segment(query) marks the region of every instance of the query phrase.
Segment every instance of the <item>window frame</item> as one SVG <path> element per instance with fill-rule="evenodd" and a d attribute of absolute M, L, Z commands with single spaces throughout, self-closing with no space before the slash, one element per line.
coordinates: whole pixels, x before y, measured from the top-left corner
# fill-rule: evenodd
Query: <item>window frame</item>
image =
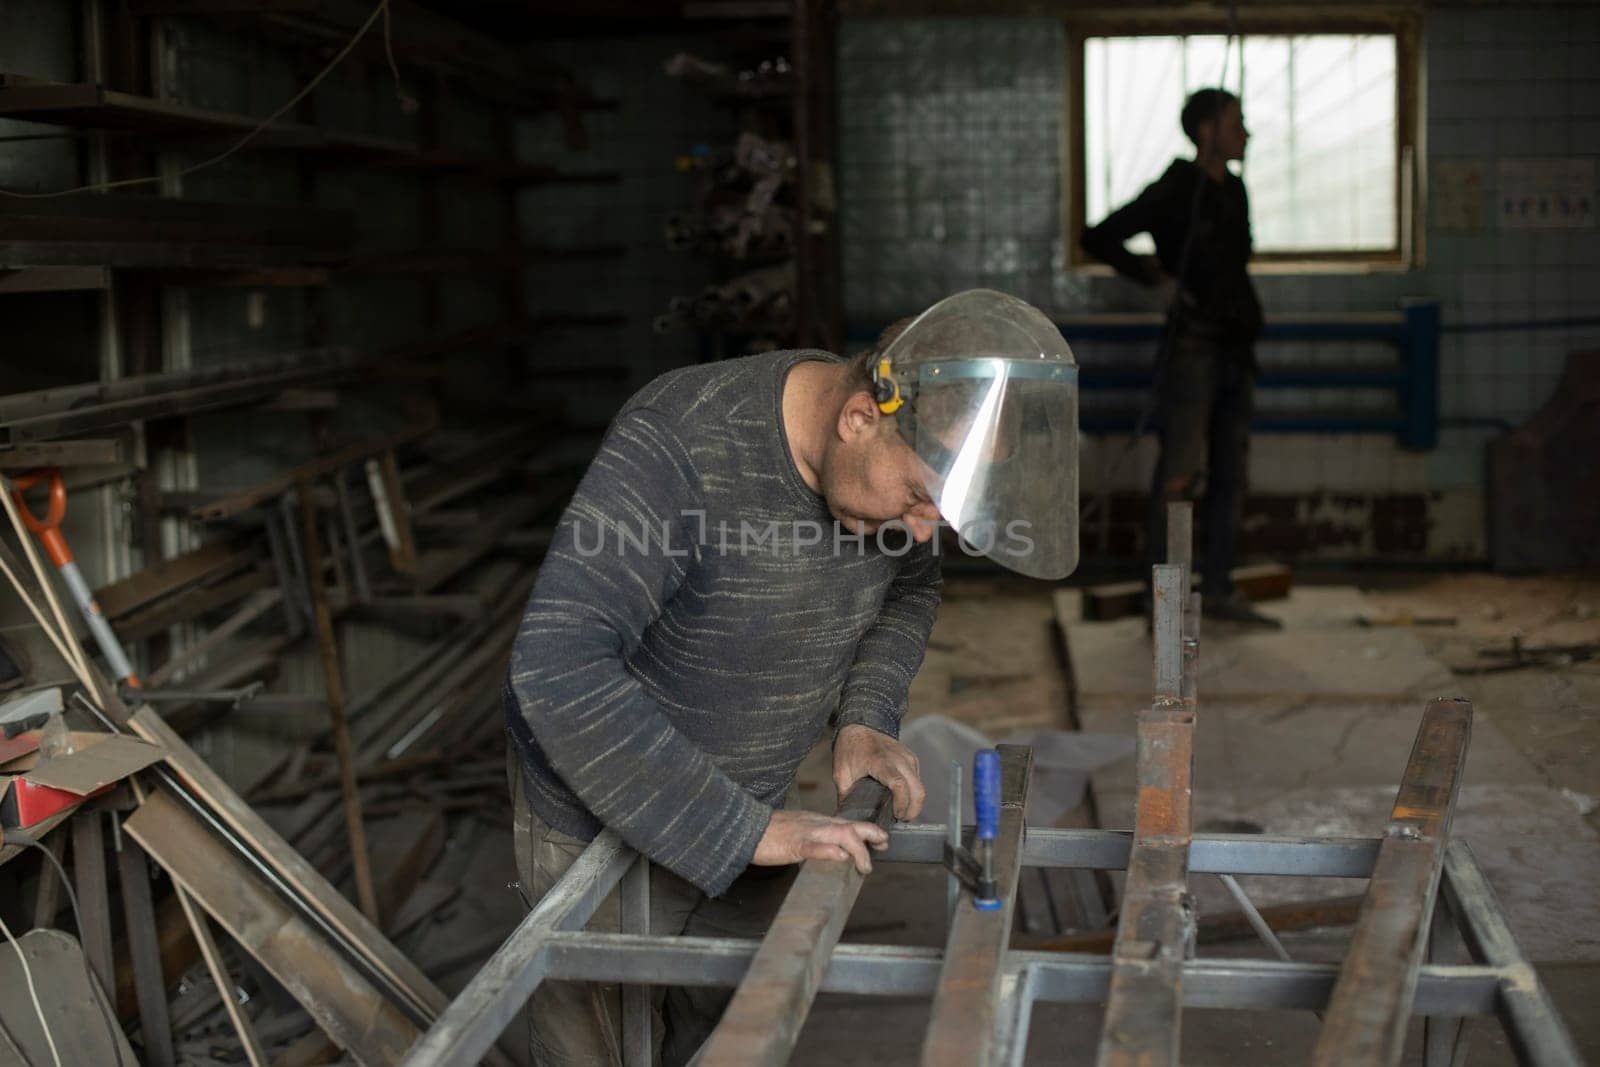
<path fill-rule="evenodd" d="M 1078 240 L 1086 225 L 1086 172 L 1084 60 L 1085 41 L 1092 37 L 1228 35 L 1384 34 L 1396 38 L 1396 141 L 1394 194 L 1396 210 L 1396 247 L 1383 250 L 1315 250 L 1254 253 L 1250 266 L 1252 273 L 1329 273 L 1404 272 L 1424 266 L 1426 203 L 1426 186 L 1421 136 L 1425 126 L 1420 16 L 1403 11 L 1340 14 L 1279 11 L 1242 14 L 1234 24 L 1222 13 L 1158 11 L 1086 11 L 1065 19 L 1066 79 L 1063 154 L 1062 208 L 1069 268 L 1084 274 L 1110 274 L 1112 269 L 1085 254 Z"/>

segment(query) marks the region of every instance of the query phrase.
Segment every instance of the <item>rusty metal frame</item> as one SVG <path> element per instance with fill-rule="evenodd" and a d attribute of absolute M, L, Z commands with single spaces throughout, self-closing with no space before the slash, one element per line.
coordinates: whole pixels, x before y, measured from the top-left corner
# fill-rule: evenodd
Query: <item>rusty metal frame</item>
<path fill-rule="evenodd" d="M 506 1027 L 534 988 L 543 980 L 574 980 L 661 985 L 737 987 L 761 946 L 754 940 L 590 933 L 580 929 L 605 897 L 640 860 L 613 835 L 603 833 L 446 1010 L 404 1061 L 414 1067 L 475 1062 Z M 1471 849 L 1458 840 L 1447 847 L 1440 894 L 1450 918 L 1473 955 L 1470 963 L 1420 965 L 1410 1014 L 1433 1019 L 1499 1016 L 1522 1063 L 1547 1067 L 1580 1067 L 1585 1062 L 1533 967 L 1520 952 Z M 1182 1006 L 1193 1009 L 1314 1010 L 1327 1006 L 1340 970 L 1333 964 L 1270 960 L 1188 959 L 1182 965 Z M 1189 866 L 1193 873 L 1364 878 L 1371 876 L 1383 839 L 1198 834 L 1193 838 Z M 1002 1004 L 995 1023 L 996 1064 L 1020 1064 L 1033 1003 L 1102 1003 L 1110 987 L 1113 961 L 1101 955 L 1010 950 L 1001 959 Z M 866 996 L 932 996 L 937 990 L 943 955 L 939 949 L 845 943 L 833 949 L 816 991 Z M 1126 866 L 1133 842 L 1127 832 L 1029 828 L 1022 846 L 1022 866 L 1116 870 Z M 892 829 L 890 847 L 876 861 L 938 862 L 945 836 L 942 824 Z M 629 1067 L 649 1062 L 629 1057 Z"/>
<path fill-rule="evenodd" d="M 1465 701 L 1434 701 L 1426 711 L 1385 837 L 1376 839 L 1193 834 L 1190 819 L 1199 598 L 1188 592 L 1188 511 L 1173 516 L 1172 563 L 1155 571 L 1156 699 L 1140 720 L 1138 813 L 1134 832 L 1026 828 L 1023 822 L 1031 752 L 1003 745 L 1002 817 L 995 864 L 1005 908 L 991 913 L 957 906 L 945 949 L 836 943 L 861 881 L 846 864 L 807 865 L 764 940 L 651 936 L 648 932 L 647 863 L 610 832 L 602 833 L 427 1032 L 403 1062 L 414 1067 L 477 1061 L 543 979 L 612 982 L 624 985 L 623 1063 L 643 1067 L 650 1063 L 648 985 L 737 987 L 734 1006 L 702 1052 L 705 1063 L 786 1063 L 816 993 L 934 997 L 933 1014 L 921 1053 L 923 1065 L 1020 1065 L 1034 1002 L 1107 1003 L 1100 1063 L 1176 1064 L 1183 1008 L 1328 1010 L 1317 1062 L 1396 1064 L 1407 1019 L 1425 1016 L 1425 1062 L 1459 1064 L 1464 1053 L 1461 1022 L 1471 1016 L 1498 1015 L 1521 1064 L 1579 1067 L 1584 1061 L 1537 973 L 1518 949 L 1483 873 L 1465 842 L 1448 840 L 1449 819 L 1465 754 L 1472 708 Z M 1189 873 L 1371 878 L 1349 956 L 1342 966 L 1287 960 L 1194 959 Z M 1026 866 L 1129 871 L 1113 956 L 1009 950 L 1011 908 L 1020 872 Z M 879 862 L 939 862 L 948 831 L 945 825 L 894 826 Z M 607 894 L 620 885 L 624 933 L 603 935 L 581 929 Z M 1400 943 L 1405 953 L 1382 962 L 1380 950 Z M 1466 962 L 1439 961 L 1466 952 Z"/>
<path fill-rule="evenodd" d="M 1188 888 L 1189 850 L 1192 837 L 1192 788 L 1195 718 L 1194 657 L 1186 654 L 1185 629 L 1192 628 L 1187 564 L 1180 562 L 1154 567 L 1155 700 L 1138 715 L 1136 765 L 1137 795 L 1133 844 L 1113 951 L 1113 971 L 1097 1060 L 1101 1067 L 1131 1067 L 1136 1064 L 1177 1063 L 1181 1028 L 1183 964 L 1193 953 L 1196 925 L 1195 907 Z"/>
<path fill-rule="evenodd" d="M 405 1062 L 413 1067 L 475 1062 L 515 1016 L 530 992 L 543 980 L 574 980 L 663 985 L 737 987 L 761 946 L 754 940 L 590 933 L 580 929 L 609 891 L 642 866 L 637 856 L 611 834 L 602 834 L 410 1052 Z M 1453 841 L 1446 848 L 1438 914 L 1447 916 L 1472 954 L 1470 962 L 1418 966 L 1410 1016 L 1446 1020 L 1498 1015 L 1521 1063 L 1549 1067 L 1580 1067 L 1585 1062 L 1532 965 L 1517 947 L 1485 877 L 1465 842 Z M 1187 1009 L 1316 1010 L 1327 1006 L 1339 974 L 1334 964 L 1270 960 L 1189 959 L 1182 962 L 1182 1004 Z M 1003 955 L 1000 971 L 1001 1006 L 995 1020 L 994 1063 L 1020 1064 L 1033 1003 L 1102 1003 L 1110 987 L 1114 962 L 1101 955 L 1010 950 Z M 1362 878 L 1372 875 L 1383 839 L 1199 834 L 1192 839 L 1191 872 Z M 941 949 L 844 943 L 830 954 L 815 992 L 870 996 L 933 996 L 943 967 Z M 1028 828 L 1021 852 L 1022 866 L 1116 870 L 1126 866 L 1133 842 L 1127 832 Z M 946 830 L 941 824 L 892 829 L 890 847 L 876 861 L 938 862 Z M 631 1067 L 649 1062 L 636 1056 L 624 1060 Z"/>

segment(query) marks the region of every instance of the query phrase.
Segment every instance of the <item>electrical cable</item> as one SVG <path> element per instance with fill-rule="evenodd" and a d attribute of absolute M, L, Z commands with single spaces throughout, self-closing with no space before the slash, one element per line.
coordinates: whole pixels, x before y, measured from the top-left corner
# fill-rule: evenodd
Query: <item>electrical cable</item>
<path fill-rule="evenodd" d="M 404 111 L 415 110 L 416 102 L 402 87 L 392 44 L 389 0 L 379 0 L 375 9 L 338 53 L 302 88 L 284 104 L 245 133 L 238 140 L 218 154 L 177 171 L 172 177 L 181 178 L 219 163 L 236 153 L 302 101 L 351 53 L 377 20 L 382 16 L 384 44 L 387 60 L 395 80 L 397 96 Z M 161 182 L 166 176 L 154 176 L 92 183 L 63 190 L 38 193 L 22 193 L 0 189 L 0 195 L 18 199 L 47 199 L 89 192 L 100 192 Z"/>
<path fill-rule="evenodd" d="M 29 964 L 20 944 L 4 921 L 0 916 L 0 930 L 15 950 L 22 968 L 27 988 L 53 1060 L 55 1067 L 63 1067 L 62 1061 L 40 1000 L 36 984 Z"/>
<path fill-rule="evenodd" d="M 68 897 L 81 945 L 84 929 L 81 909 L 73 887 L 60 860 L 40 842 L 23 831 L 13 829 L 6 832 L 6 842 L 28 846 L 39 850 L 54 868 Z M 100 1007 L 117 1059 L 118 1067 L 125 1067 L 118 1035 L 119 1027 L 104 994 L 95 995 L 97 981 L 91 970 L 86 951 L 80 953 L 92 997 Z"/>

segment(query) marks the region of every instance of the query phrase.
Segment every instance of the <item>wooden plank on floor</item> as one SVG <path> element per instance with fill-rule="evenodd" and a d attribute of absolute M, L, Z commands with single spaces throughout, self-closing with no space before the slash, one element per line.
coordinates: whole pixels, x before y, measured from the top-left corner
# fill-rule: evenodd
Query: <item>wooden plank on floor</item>
<path fill-rule="evenodd" d="M 1312 1061 L 1315 1067 L 1378 1067 L 1397 1063 L 1401 1057 L 1436 898 L 1453 810 L 1467 753 L 1473 710 L 1470 701 L 1444 698 L 1428 703 L 1406 766 L 1351 942 L 1332 994 Z"/>
<path fill-rule="evenodd" d="M 324 936 L 206 830 L 190 813 L 164 791 L 155 790 L 125 823 L 124 828 L 228 933 L 274 976 L 330 1037 L 362 1064 L 387 1064 L 399 1060 L 418 1037 L 417 1027 L 370 983 Z"/>
<path fill-rule="evenodd" d="M 804 864 L 715 1031 L 694 1061 L 701 1067 L 781 1067 L 788 1062 L 864 878 L 852 862 L 811 859 Z M 886 828 L 893 819 L 891 796 L 883 784 L 864 778 L 855 785 L 838 810 L 840 818 L 870 822 Z"/>
<path fill-rule="evenodd" d="M 145 1060 L 150 1067 L 172 1067 L 176 1062 L 166 986 L 163 973 L 155 910 L 152 901 L 148 868 L 144 852 L 136 842 L 124 838 L 117 853 L 120 883 L 124 907 L 126 940 L 132 965 Z"/>
<path fill-rule="evenodd" d="M 102 814 L 97 811 L 83 811 L 73 817 L 73 869 L 76 894 L 81 914 L 80 940 L 101 989 L 109 992 L 115 988 L 114 981 L 111 922 L 104 844 Z"/>

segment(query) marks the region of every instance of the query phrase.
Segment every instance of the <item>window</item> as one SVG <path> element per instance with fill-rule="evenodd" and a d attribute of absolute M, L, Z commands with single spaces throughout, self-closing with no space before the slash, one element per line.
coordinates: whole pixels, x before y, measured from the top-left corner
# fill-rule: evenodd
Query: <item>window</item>
<path fill-rule="evenodd" d="M 1072 37 L 1071 87 L 1082 108 L 1074 113 L 1076 193 L 1069 189 L 1070 246 L 1076 251 L 1076 227 L 1099 220 L 1160 176 L 1174 157 L 1192 158 L 1193 148 L 1179 126 L 1178 115 L 1189 92 L 1221 83 L 1240 96 L 1250 140 L 1244 163 L 1234 165 L 1249 189 L 1257 259 L 1266 264 L 1342 261 L 1358 264 L 1409 265 L 1411 245 L 1412 145 L 1414 84 L 1412 37 L 1399 27 L 1359 26 L 1345 32 L 1240 31 L 1232 40 L 1223 33 L 1086 32 Z"/>

